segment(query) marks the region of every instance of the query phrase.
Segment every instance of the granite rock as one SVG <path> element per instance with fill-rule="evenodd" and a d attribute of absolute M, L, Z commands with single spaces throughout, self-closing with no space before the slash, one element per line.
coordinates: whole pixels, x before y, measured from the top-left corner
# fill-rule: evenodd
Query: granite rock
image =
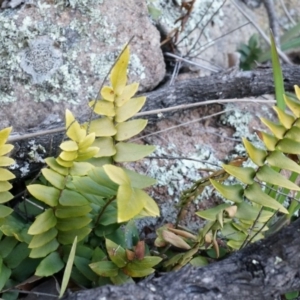
<path fill-rule="evenodd" d="M 160 46 L 160 35 L 149 19 L 146 2 L 137 0 L 120 1 L 116 0 L 72 0 L 66 1 L 42 0 L 22 2 L 16 7 L 12 9 L 9 0 L 0 13 L 0 128 L 11 126 L 18 132 L 25 132 L 42 124 L 46 126 L 62 121 L 64 117 L 65 108 L 69 108 L 79 119 L 84 120 L 89 116 L 90 110 L 87 104 L 89 100 L 95 98 L 102 83 L 110 68 L 125 44 L 133 37 L 130 44 L 131 50 L 130 66 L 128 76 L 130 82 L 140 82 L 140 91 L 152 90 L 162 80 L 165 74 L 165 66 Z"/>

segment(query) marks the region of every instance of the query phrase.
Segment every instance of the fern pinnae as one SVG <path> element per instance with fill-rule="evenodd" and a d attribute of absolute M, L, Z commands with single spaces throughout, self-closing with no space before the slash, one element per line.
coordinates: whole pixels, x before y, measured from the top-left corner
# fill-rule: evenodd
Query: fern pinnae
<path fill-rule="evenodd" d="M 8 167 L 15 163 L 15 161 L 6 155 L 13 150 L 14 146 L 10 144 L 6 144 L 12 128 L 8 127 L 0 131 L 0 179 L 1 177 L 0 186 L 0 218 L 4 218 L 11 214 L 14 211 L 6 205 L 1 205 L 13 199 L 13 195 L 9 191 L 13 186 L 8 182 L 16 177 L 13 173 L 5 168 Z"/>
<path fill-rule="evenodd" d="M 81 240 L 85 238 L 91 230 L 89 225 L 92 220 L 87 214 L 91 211 L 88 200 L 72 188 L 69 182 L 73 176 L 84 176 L 93 166 L 81 161 L 90 158 L 98 152 L 98 148 L 91 146 L 95 138 L 94 134 L 86 135 L 84 128 L 83 130 L 68 109 L 66 112 L 66 133 L 70 140 L 61 143 L 60 147 L 62 151 L 57 158 L 47 158 L 45 161 L 49 168 L 42 169 L 42 174 L 51 185 L 46 186 L 41 184 L 32 184 L 27 187 L 28 191 L 37 199 L 45 204 L 49 207 L 40 215 L 36 219 L 30 227 L 28 233 L 33 235 L 32 243 L 28 244 L 31 251 L 29 256 L 33 258 L 44 258 L 39 265 L 42 266 L 49 258 L 47 257 L 57 250 L 60 245 L 71 244 L 76 236 Z M 40 268 L 39 274 L 43 274 L 43 268 Z M 37 238 L 43 242 L 36 243 Z M 58 258 L 57 254 L 51 257 Z"/>
<path fill-rule="evenodd" d="M 300 188 L 294 183 L 300 173 L 300 167 L 298 163 L 289 157 L 289 155 L 300 155 L 300 142 L 299 138 L 300 134 L 300 102 L 291 99 L 285 95 L 284 99 L 287 106 L 293 114 L 290 114 L 277 107 L 274 108 L 278 116 L 279 122 L 272 122 L 266 119 L 262 119 L 262 122 L 270 129 L 271 133 L 262 132 L 261 134 L 266 150 L 258 148 L 245 139 L 242 139 L 248 155 L 257 168 L 236 167 L 229 165 L 223 165 L 224 170 L 245 184 L 245 186 L 237 185 L 235 189 L 233 187 L 211 180 L 214 187 L 225 197 L 230 200 L 235 202 L 237 209 L 235 216 L 227 223 L 226 228 L 231 225 L 237 231 L 245 231 L 247 227 L 248 233 L 243 242 L 231 242 L 229 237 L 228 245 L 232 245 L 235 249 L 239 243 L 241 247 L 250 241 L 256 240 L 258 236 L 262 237 L 261 230 L 256 230 L 255 227 L 258 223 L 261 215 L 264 212 L 268 214 L 268 218 L 263 221 L 264 227 L 264 231 L 268 229 L 267 225 L 273 214 L 268 213 L 269 208 L 276 213 L 278 211 L 287 215 L 290 213 L 282 204 L 287 194 L 292 190 L 300 193 Z M 248 200 L 253 207 L 258 207 L 257 218 L 248 223 L 246 214 L 242 220 L 239 212 L 242 207 L 240 200 L 244 201 L 244 198 Z M 288 179 L 281 174 L 280 170 L 287 170 L 293 172 Z M 200 216 L 206 218 L 204 214 L 199 212 Z M 222 227 L 220 223 L 219 229 L 222 233 Z M 300 89 L 296 88 L 299 95 L 300 95 Z M 278 189 L 283 189 L 279 193 Z M 258 183 L 267 183 L 265 185 Z M 294 207 L 299 207 L 295 204 Z M 235 222 L 238 221 L 239 225 Z"/>

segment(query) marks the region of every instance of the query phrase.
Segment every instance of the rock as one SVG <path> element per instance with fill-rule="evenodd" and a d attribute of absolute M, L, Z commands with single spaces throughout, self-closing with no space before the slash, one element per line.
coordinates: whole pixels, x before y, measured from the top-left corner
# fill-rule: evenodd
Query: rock
<path fill-rule="evenodd" d="M 185 8 L 192 4 L 192 9 L 189 14 L 186 9 L 179 8 L 182 1 L 173 1 L 157 0 L 150 3 L 154 6 L 156 11 L 160 12 L 160 16 L 156 21 L 161 28 L 165 29 L 166 33 L 174 32 L 180 25 L 180 20 L 184 21 L 183 31 L 177 37 L 176 49 L 179 51 L 181 56 L 199 65 L 198 66 L 182 63 L 182 66 L 188 67 L 193 71 L 198 71 L 201 76 L 211 75 L 213 71 L 224 70 L 232 66 L 228 58 L 228 54 L 235 53 L 242 44 L 248 44 L 250 37 L 258 31 L 255 28 L 235 6 L 232 1 L 216 0 L 207 0 L 185 1 Z M 268 19 L 268 15 L 264 6 L 262 0 L 234 0 L 252 20 L 257 25 L 269 36 L 269 28 L 272 27 Z M 300 9 L 299 0 L 285 0 L 283 1 L 271 1 L 274 5 L 276 16 L 282 27 L 281 34 L 292 26 L 282 5 L 284 3 L 290 17 L 294 18 L 295 23 L 299 21 Z M 260 38 L 260 45 L 263 51 L 268 48 L 267 43 Z"/>
<path fill-rule="evenodd" d="M 30 1 L 25 1 L 6 1 L 0 12 L 0 128 L 11 126 L 18 132 L 26 132 L 31 128 L 39 126 L 44 122 L 45 126 L 62 121 L 64 117 L 65 108 L 69 108 L 79 119 L 84 120 L 89 116 L 90 110 L 87 104 L 89 100 L 96 97 L 102 82 L 124 45 L 133 37 L 130 44 L 131 54 L 129 73 L 129 82 L 135 81 L 140 83 L 140 91 L 151 90 L 161 81 L 165 73 L 165 67 L 160 47 L 160 35 L 149 19 L 145 1 L 129 0 L 125 2 L 117 0 L 82 0 L 56 1 L 52 0 Z"/>
<path fill-rule="evenodd" d="M 24 72 L 32 76 L 32 83 L 41 83 L 51 78 L 52 76 L 63 63 L 62 58 L 62 52 L 55 48 L 51 39 L 46 36 L 45 37 L 41 36 L 43 37 L 38 37 L 34 40 L 29 42 L 29 46 L 25 50 L 20 53 L 20 65 Z"/>

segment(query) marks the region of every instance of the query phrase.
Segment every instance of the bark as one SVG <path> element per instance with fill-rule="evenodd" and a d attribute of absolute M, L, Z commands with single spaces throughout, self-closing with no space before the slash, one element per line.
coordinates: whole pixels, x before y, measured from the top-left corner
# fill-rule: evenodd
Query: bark
<path fill-rule="evenodd" d="M 300 290 L 300 241 L 299 237 L 300 223 L 300 218 L 277 233 L 263 240 L 253 244 L 223 260 L 203 268 L 197 268 L 188 266 L 176 272 L 170 273 L 161 277 L 143 281 L 137 284 L 131 284 L 120 286 L 107 286 L 95 289 L 81 291 L 73 294 L 68 295 L 65 299 L 70 300 L 100 299 L 121 300 L 136 300 L 140 299 L 147 300 L 194 300 L 192 299 L 203 300 L 227 299 L 236 300 L 244 299 L 251 300 L 268 300 L 278 299 L 279 296 L 290 291 Z"/>
<path fill-rule="evenodd" d="M 179 82 L 172 86 L 166 87 L 147 94 L 148 100 L 144 110 L 149 110 L 153 109 L 170 107 L 176 105 L 199 102 L 214 99 L 221 99 L 240 98 L 254 96 L 259 96 L 265 94 L 274 94 L 274 86 L 272 68 L 259 68 L 252 71 L 235 71 L 222 73 L 206 77 L 194 78 Z M 283 66 L 283 73 L 284 83 L 286 91 L 294 91 L 294 85 L 300 85 L 300 67 L 295 65 Z"/>
<path fill-rule="evenodd" d="M 146 111 L 163 108 L 168 108 L 177 105 L 194 103 L 214 99 L 218 99 L 239 98 L 274 93 L 274 89 L 272 69 L 268 68 L 259 68 L 253 71 L 237 71 L 227 72 L 207 77 L 196 78 L 180 81 L 172 86 L 168 86 L 146 94 L 148 100 L 142 111 Z M 18 167 L 13 171 L 18 178 L 24 177 L 22 170 L 27 169 L 29 174 L 41 169 L 42 163 L 38 160 L 55 154 L 63 137 L 64 124 L 53 124 L 52 129 L 35 128 L 32 132 L 21 136 L 13 137 L 10 140 L 15 143 L 16 149 L 11 156 L 17 161 Z M 293 86 L 300 83 L 300 70 L 299 66 L 292 65 L 283 67 L 284 81 L 286 91 L 293 91 Z M 28 142 L 34 140 L 36 145 L 41 145 L 40 149 L 33 150 L 34 146 Z M 154 122 L 157 120 L 157 115 L 152 115 L 148 118 Z M 169 114 L 164 114 L 165 117 Z"/>

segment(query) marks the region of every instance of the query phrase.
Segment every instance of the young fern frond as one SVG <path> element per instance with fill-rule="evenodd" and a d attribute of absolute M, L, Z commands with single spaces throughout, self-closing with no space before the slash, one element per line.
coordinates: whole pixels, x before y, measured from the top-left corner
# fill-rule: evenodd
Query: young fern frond
<path fill-rule="evenodd" d="M 136 114 L 143 106 L 147 97 L 142 97 L 132 98 L 138 90 L 139 83 L 134 83 L 127 85 L 127 68 L 129 60 L 129 47 L 127 46 L 121 54 L 110 75 L 111 86 L 104 86 L 101 91 L 102 99 L 90 101 L 89 106 L 93 108 L 95 113 L 102 116 L 102 118 L 92 121 L 90 125 L 90 131 L 95 132 L 96 138 L 94 145 L 99 147 L 99 152 L 94 156 L 97 158 L 105 158 L 110 157 L 110 162 L 131 162 L 141 159 L 155 150 L 155 146 L 141 145 L 127 142 L 123 142 L 138 134 L 144 129 L 147 124 L 147 120 L 142 119 L 128 120 Z M 108 160 L 104 159 L 105 163 Z"/>

